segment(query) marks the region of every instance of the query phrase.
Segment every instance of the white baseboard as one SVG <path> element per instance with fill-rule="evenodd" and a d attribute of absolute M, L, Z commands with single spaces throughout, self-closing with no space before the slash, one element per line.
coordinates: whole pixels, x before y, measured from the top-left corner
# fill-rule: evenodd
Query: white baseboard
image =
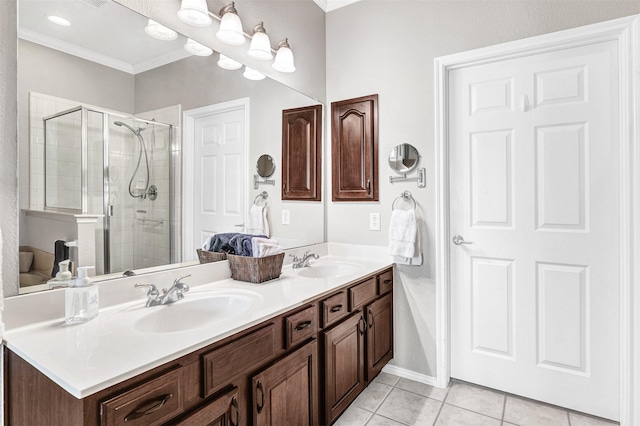
<path fill-rule="evenodd" d="M 399 367 L 392 365 L 387 364 L 387 365 L 383 367 L 382 371 L 386 373 L 395 375 L 404 378 L 419 382 L 425 384 L 436 387 L 436 378 Z"/>

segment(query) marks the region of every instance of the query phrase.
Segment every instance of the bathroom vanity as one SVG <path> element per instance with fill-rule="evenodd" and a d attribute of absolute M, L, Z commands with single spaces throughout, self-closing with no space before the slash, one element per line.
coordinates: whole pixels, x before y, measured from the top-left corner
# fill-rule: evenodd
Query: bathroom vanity
<path fill-rule="evenodd" d="M 8 425 L 272 425 L 305 425 L 332 424 L 393 356 L 393 269 L 389 263 L 365 261 L 325 263 L 322 259 L 314 266 L 297 270 L 287 268 L 280 279 L 263 285 L 224 280 L 194 288 L 179 302 L 163 311 L 141 307 L 141 300 L 104 309 L 96 320 L 79 326 L 65 328 L 60 321 L 26 327 L 7 334 L 5 353 L 5 420 Z M 245 313 L 230 313 L 229 317 L 192 329 L 188 325 L 203 299 L 208 304 L 235 291 L 229 303 Z M 162 322 L 176 311 L 183 321 Z M 180 311 L 182 302 L 190 300 L 189 310 Z M 46 349 L 31 349 L 47 345 L 54 347 Z"/>

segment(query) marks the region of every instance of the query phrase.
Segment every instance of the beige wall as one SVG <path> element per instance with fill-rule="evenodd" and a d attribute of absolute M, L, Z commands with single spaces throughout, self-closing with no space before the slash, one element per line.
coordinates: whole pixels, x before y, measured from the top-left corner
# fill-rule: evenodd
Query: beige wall
<path fill-rule="evenodd" d="M 380 203 L 328 203 L 328 240 L 334 242 L 352 242 L 380 246 L 387 246 L 388 224 L 393 200 L 405 189 L 410 190 L 419 204 L 422 218 L 421 233 L 425 263 L 421 266 L 400 266 L 397 270 L 402 283 L 396 287 L 396 347 L 394 365 L 428 376 L 436 375 L 435 262 L 434 244 L 435 226 L 434 58 L 454 53 L 634 14 L 640 13 L 640 2 L 607 0 L 603 1 L 478 0 L 468 1 L 364 1 L 327 13 L 327 103 L 334 101 L 375 93 L 379 94 Z M 418 189 L 415 183 L 389 183 L 388 178 L 392 173 L 387 164 L 387 156 L 394 145 L 409 142 L 417 147 L 422 156 L 420 165 L 427 170 L 427 188 Z M 369 212 L 380 212 L 382 228 L 380 232 L 368 230 Z M 326 185 L 330 189 L 330 171 Z M 330 134 L 326 142 L 330 146 Z"/>

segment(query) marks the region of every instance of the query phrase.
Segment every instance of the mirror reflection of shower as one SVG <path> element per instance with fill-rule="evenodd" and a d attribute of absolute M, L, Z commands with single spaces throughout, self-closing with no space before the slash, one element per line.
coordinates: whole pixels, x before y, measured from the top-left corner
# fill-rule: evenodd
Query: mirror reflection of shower
<path fill-rule="evenodd" d="M 121 127 L 123 126 L 127 128 L 137 137 L 139 144 L 139 149 L 137 163 L 134 171 L 129 182 L 128 189 L 130 196 L 134 198 L 146 198 L 149 187 L 150 174 L 149 169 L 149 162 L 147 150 L 144 139 L 141 133 L 147 129 L 140 127 L 135 129 L 127 124 L 120 121 L 115 121 L 114 124 Z M 146 174 L 145 179 L 140 181 L 136 181 L 135 189 L 136 193 L 134 194 L 132 187 L 134 181 L 139 171 L 141 161 L 143 153 L 144 155 Z"/>
<path fill-rule="evenodd" d="M 172 147 L 173 128 L 170 124 L 80 105 L 43 118 L 45 137 L 44 209 L 61 209 L 68 212 L 102 216 L 95 229 L 95 267 L 98 275 L 119 271 L 138 269 L 167 264 L 180 255 L 173 247 L 175 188 L 173 181 L 177 175 L 173 170 Z"/>

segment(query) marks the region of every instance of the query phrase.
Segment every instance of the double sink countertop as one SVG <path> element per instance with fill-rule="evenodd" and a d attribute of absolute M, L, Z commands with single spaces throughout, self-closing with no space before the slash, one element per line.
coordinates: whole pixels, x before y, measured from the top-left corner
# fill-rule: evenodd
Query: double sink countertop
<path fill-rule="evenodd" d="M 193 286 L 187 278 L 182 281 L 192 286 L 183 299 L 170 305 L 145 307 L 145 299 L 136 298 L 132 301 L 102 308 L 97 318 L 83 324 L 66 325 L 62 317 L 10 329 L 3 336 L 5 345 L 75 397 L 82 398 L 209 345 L 354 282 L 365 276 L 379 272 L 392 265 L 390 261 L 324 256 L 307 268 L 295 269 L 285 266 L 279 279 L 260 284 L 224 279 Z M 110 285 L 106 282 L 97 285 Z"/>

